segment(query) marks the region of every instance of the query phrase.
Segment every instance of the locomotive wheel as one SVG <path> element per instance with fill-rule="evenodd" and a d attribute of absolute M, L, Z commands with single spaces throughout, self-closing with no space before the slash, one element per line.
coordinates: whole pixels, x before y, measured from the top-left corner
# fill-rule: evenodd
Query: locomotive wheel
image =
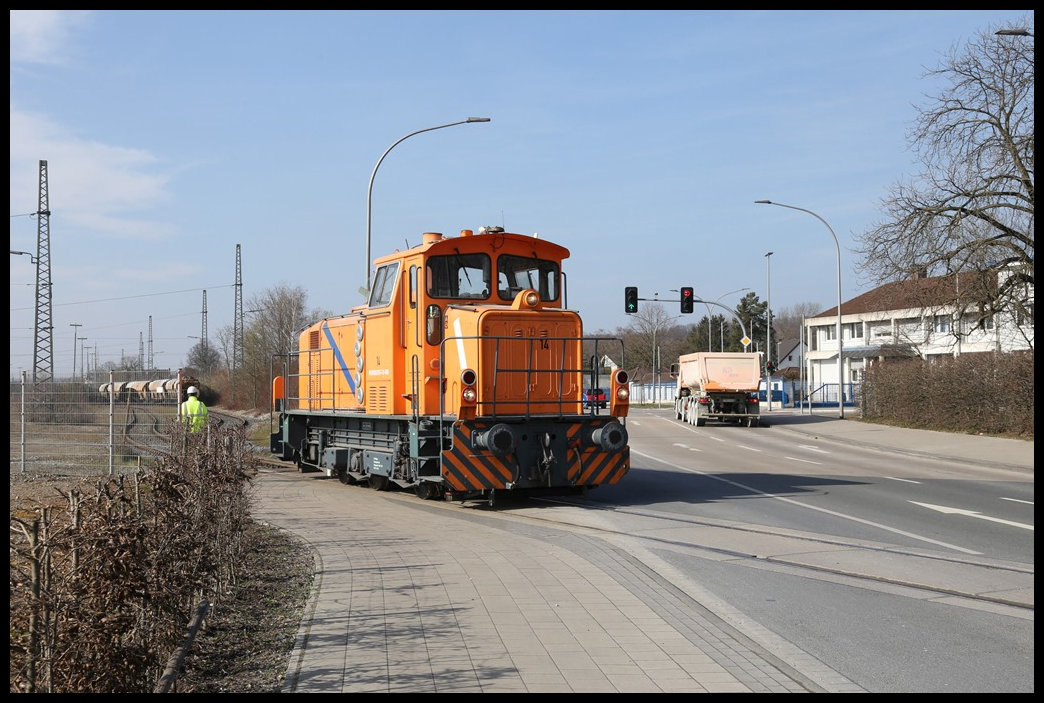
<path fill-rule="evenodd" d="M 437 485 L 433 482 L 429 481 L 422 481 L 415 485 L 415 494 L 420 498 L 424 500 L 431 500 L 439 497 L 440 492 Z"/>
<path fill-rule="evenodd" d="M 337 471 L 337 476 L 339 480 L 342 484 L 349 485 L 355 484 L 357 482 L 355 478 L 348 473 L 347 468 L 339 468 Z"/>
<path fill-rule="evenodd" d="M 389 483 L 388 478 L 389 477 L 371 474 L 368 477 L 368 485 L 375 490 L 380 491 L 385 491 Z"/>

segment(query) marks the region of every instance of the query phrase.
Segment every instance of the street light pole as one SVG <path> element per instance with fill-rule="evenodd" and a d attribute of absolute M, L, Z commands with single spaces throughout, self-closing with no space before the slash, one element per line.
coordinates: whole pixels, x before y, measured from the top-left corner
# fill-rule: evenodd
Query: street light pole
<path fill-rule="evenodd" d="M 406 139 L 421 133 L 445 128 L 458 125 L 472 123 L 489 122 L 492 118 L 484 117 L 470 117 L 465 120 L 418 130 L 402 137 L 386 149 L 376 164 L 370 177 L 368 189 L 366 219 L 366 256 L 365 260 L 366 270 L 366 291 L 368 296 L 371 282 L 371 208 L 373 183 L 378 169 L 384 159 L 393 148 Z"/>
<path fill-rule="evenodd" d="M 722 299 L 735 293 L 751 290 L 749 287 L 739 288 L 721 295 L 712 303 L 718 305 Z M 720 345 L 721 347 L 719 351 L 724 351 L 723 344 L 723 323 L 724 318 L 722 315 L 722 319 L 720 333 Z M 710 314 L 709 304 L 704 300 L 706 306 L 708 307 L 708 313 Z"/>
<path fill-rule="evenodd" d="M 827 228 L 834 240 L 837 256 L 837 312 L 836 329 L 838 353 L 837 367 L 839 391 L 838 405 L 839 419 L 844 419 L 843 392 L 843 361 L 842 357 L 843 347 L 842 335 L 841 286 L 841 258 L 839 242 L 834 231 L 826 220 L 811 210 L 767 200 L 756 200 L 755 204 L 768 204 L 798 210 L 812 215 L 822 222 Z"/>
<path fill-rule="evenodd" d="M 708 352 L 712 352 L 712 329 L 711 325 L 712 319 L 712 313 L 709 305 L 705 303 L 705 307 L 707 311 L 708 335 Z"/>
<path fill-rule="evenodd" d="M 771 304 L 770 281 L 770 263 L 773 252 L 769 251 L 764 255 L 766 259 L 767 263 L 766 298 L 766 400 L 768 404 L 768 409 L 770 412 L 772 408 L 771 389 L 771 374 L 768 367 L 771 360 Z"/>
<path fill-rule="evenodd" d="M 80 323 L 70 323 L 70 326 L 74 326 L 74 351 L 73 358 L 72 381 L 75 382 L 76 378 L 75 370 L 76 366 L 76 362 L 78 334 L 78 327 L 83 325 Z"/>

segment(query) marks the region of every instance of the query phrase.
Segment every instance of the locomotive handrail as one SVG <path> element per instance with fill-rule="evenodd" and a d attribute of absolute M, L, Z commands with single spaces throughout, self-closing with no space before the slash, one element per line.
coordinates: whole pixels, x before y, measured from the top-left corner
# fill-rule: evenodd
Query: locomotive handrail
<path fill-rule="evenodd" d="M 577 374 L 578 388 L 583 389 L 583 373 L 589 369 L 583 368 L 583 359 L 580 368 L 566 367 L 567 342 L 575 342 L 581 345 L 592 341 L 595 345 L 595 358 L 599 358 L 597 351 L 599 342 L 619 343 L 622 358 L 623 340 L 619 338 L 602 336 L 522 337 L 499 335 L 461 335 L 445 337 L 440 344 L 439 373 L 439 383 L 445 380 L 444 372 L 446 357 L 445 347 L 447 343 L 474 340 L 485 342 L 491 341 L 495 343 L 492 374 L 494 388 L 500 374 L 521 373 L 527 374 L 525 400 L 499 400 L 494 392 L 492 400 L 476 399 L 476 407 L 491 406 L 493 415 L 497 416 L 497 404 L 520 404 L 523 408 L 522 412 L 510 414 L 528 418 L 532 416 L 531 378 L 534 371 L 532 356 L 535 344 L 541 342 L 564 342 L 561 346 L 561 358 L 558 369 L 541 369 L 557 375 L 559 415 L 571 414 L 566 412 L 566 404 L 575 405 L 577 409 L 576 415 L 582 413 L 584 401 L 582 395 L 575 401 L 564 400 L 565 380 L 566 374 Z M 524 342 L 528 344 L 527 353 L 531 361 L 524 368 L 505 368 L 500 365 L 500 354 L 501 342 Z M 440 396 L 440 420 L 445 414 L 445 394 Z"/>
<path fill-rule="evenodd" d="M 582 395 L 576 400 L 565 400 L 566 376 L 577 373 L 579 388 L 583 389 L 583 374 L 593 369 L 583 367 L 583 359 L 579 367 L 565 366 L 569 342 L 595 344 L 595 358 L 601 358 L 597 347 L 602 343 L 618 344 L 622 350 L 622 338 L 602 336 L 520 337 L 513 336 L 466 335 L 445 337 L 440 344 L 438 381 L 441 386 L 445 381 L 446 344 L 474 340 L 494 343 L 492 376 L 494 388 L 502 374 L 526 374 L 525 398 L 517 400 L 504 400 L 494 395 L 492 399 L 479 399 L 477 406 L 489 408 L 493 416 L 497 415 L 498 405 L 521 404 L 522 411 L 508 414 L 531 417 L 533 403 L 531 385 L 534 368 L 533 357 L 536 344 L 544 342 L 562 342 L 558 369 L 545 369 L 556 376 L 558 415 L 577 414 L 583 410 L 584 402 Z M 331 346 L 293 351 L 287 354 L 286 372 L 285 409 L 314 411 L 339 410 L 337 400 L 339 395 L 351 392 L 341 387 L 340 375 L 336 368 L 317 370 L 309 363 L 309 372 L 302 372 L 300 362 L 301 357 L 318 357 L 333 350 Z M 524 366 L 512 368 L 501 365 L 501 344 L 506 343 L 526 343 L 529 362 Z M 418 394 L 420 390 L 418 384 L 420 370 L 419 359 L 415 357 L 411 360 L 410 414 L 419 418 Z M 445 395 L 441 393 L 439 409 L 440 421 L 446 414 Z M 298 379 L 312 379 L 329 378 L 329 384 L 303 382 Z M 298 360 L 298 372 L 290 373 L 291 361 L 295 356 Z M 576 413 L 570 413 L 570 405 L 576 406 Z M 319 395 L 313 395 L 317 388 Z"/>

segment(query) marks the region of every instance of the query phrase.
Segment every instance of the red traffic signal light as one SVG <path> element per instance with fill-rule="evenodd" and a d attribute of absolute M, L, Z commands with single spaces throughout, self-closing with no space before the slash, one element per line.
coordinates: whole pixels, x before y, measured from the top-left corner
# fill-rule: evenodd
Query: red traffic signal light
<path fill-rule="evenodd" d="M 681 295 L 680 302 L 680 309 L 681 313 L 692 313 L 693 311 L 694 295 L 692 287 L 682 287 L 680 290 Z"/>

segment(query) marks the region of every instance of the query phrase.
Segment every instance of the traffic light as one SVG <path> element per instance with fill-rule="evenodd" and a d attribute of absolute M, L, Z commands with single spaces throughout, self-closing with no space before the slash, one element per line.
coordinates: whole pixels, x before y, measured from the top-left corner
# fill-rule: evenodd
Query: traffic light
<path fill-rule="evenodd" d="M 775 364 L 771 361 L 766 361 L 766 370 L 769 375 L 771 375 L 775 370 Z"/>
<path fill-rule="evenodd" d="M 680 307 L 681 313 L 692 313 L 693 311 L 694 296 L 692 287 L 682 287 L 680 290 L 681 294 L 680 303 Z"/>
<path fill-rule="evenodd" d="M 638 288 L 633 286 L 625 287 L 625 312 L 629 314 L 638 312 Z"/>

